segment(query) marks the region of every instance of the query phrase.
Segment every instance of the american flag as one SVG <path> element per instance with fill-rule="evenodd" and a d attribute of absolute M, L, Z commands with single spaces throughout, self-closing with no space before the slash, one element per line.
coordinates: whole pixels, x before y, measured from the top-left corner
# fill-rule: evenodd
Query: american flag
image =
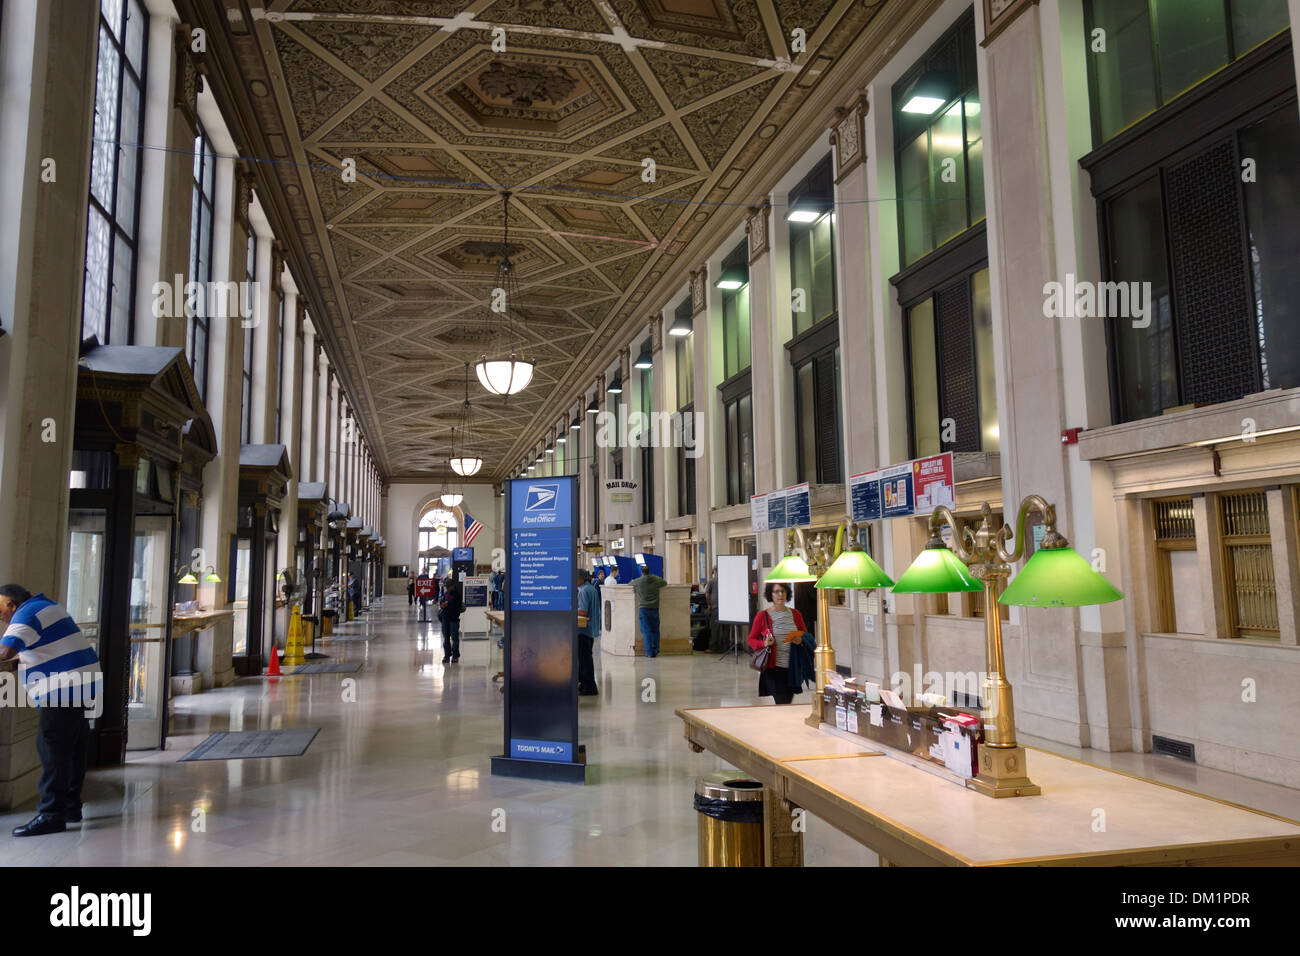
<path fill-rule="evenodd" d="M 465 513 L 466 523 L 464 538 L 464 546 L 468 547 L 472 544 L 475 538 L 482 529 L 483 526 L 467 512 Z"/>

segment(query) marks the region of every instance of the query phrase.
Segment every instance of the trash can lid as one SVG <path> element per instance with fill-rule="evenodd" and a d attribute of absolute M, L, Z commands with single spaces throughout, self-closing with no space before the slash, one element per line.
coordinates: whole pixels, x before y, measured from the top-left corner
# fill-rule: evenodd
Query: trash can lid
<path fill-rule="evenodd" d="M 763 800 L 763 783 L 748 777 L 741 771 L 729 770 L 707 774 L 696 779 L 695 795 L 732 802 L 759 801 Z"/>

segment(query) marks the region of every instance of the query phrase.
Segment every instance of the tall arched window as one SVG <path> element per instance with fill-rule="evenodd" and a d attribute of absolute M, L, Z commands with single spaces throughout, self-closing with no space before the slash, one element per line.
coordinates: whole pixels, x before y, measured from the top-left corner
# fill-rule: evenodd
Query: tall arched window
<path fill-rule="evenodd" d="M 421 516 L 418 528 L 418 552 L 417 573 L 423 572 L 432 576 L 437 574 L 440 555 L 429 553 L 436 549 L 445 550 L 449 560 L 451 551 L 459 546 L 460 534 L 460 524 L 458 515 L 454 509 L 449 509 L 436 502 L 430 504 Z"/>

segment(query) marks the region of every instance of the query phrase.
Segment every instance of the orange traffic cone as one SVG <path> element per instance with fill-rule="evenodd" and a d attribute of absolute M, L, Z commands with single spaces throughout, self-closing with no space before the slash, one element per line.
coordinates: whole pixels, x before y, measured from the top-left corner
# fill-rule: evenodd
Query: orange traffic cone
<path fill-rule="evenodd" d="M 273 643 L 271 650 L 270 661 L 266 677 L 277 677 L 281 676 L 280 660 L 277 649 Z"/>

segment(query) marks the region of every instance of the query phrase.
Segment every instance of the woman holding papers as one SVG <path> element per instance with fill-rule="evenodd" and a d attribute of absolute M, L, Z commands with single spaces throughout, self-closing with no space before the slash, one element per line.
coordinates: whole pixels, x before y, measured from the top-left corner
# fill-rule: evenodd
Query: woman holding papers
<path fill-rule="evenodd" d="M 748 640 L 750 647 L 757 653 L 765 647 L 770 648 L 766 665 L 760 674 L 759 696 L 772 696 L 778 704 L 789 704 L 812 673 L 812 649 L 815 644 L 813 636 L 807 633 L 803 617 L 797 609 L 787 603 L 790 598 L 790 585 L 782 582 L 770 582 L 765 586 L 764 595 L 771 606 L 755 615 Z"/>

